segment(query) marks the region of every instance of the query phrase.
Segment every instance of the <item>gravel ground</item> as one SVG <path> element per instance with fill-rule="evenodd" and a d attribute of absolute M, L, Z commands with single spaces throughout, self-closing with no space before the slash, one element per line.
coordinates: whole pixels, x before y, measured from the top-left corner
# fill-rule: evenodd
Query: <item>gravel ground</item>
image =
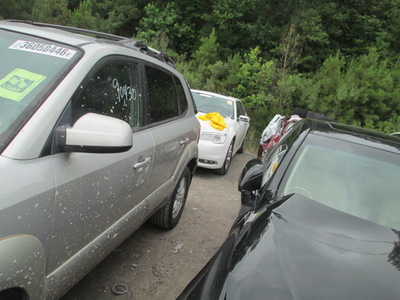
<path fill-rule="evenodd" d="M 238 177 L 245 163 L 256 156 L 252 154 L 242 153 L 234 156 L 230 170 L 225 176 L 218 175 L 210 170 L 198 168 L 193 179 L 185 209 L 179 224 L 172 231 L 166 231 L 149 223 L 145 224 L 137 231 L 62 298 L 62 300 L 79 300 L 94 299 L 101 300 L 112 299 L 155 300 L 160 299 L 164 300 L 175 299 L 189 282 L 195 276 L 221 245 L 228 233 L 240 209 L 240 194 L 237 189 Z M 114 295 L 112 289 L 115 284 L 123 284 L 128 290 L 120 295 Z"/>

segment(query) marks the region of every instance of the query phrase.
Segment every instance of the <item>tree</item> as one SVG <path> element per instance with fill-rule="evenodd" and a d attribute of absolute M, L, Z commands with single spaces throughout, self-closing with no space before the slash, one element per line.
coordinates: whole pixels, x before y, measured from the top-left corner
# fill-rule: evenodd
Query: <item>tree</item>
<path fill-rule="evenodd" d="M 1 10 L 0 15 L 0 19 L 12 19 L 31 20 L 32 18 L 32 9 L 35 2 L 35 0 L 15 1 L 4 0 L 0 0 L 0 4 Z"/>
<path fill-rule="evenodd" d="M 183 73 L 190 83 L 191 87 L 204 90 L 211 91 L 227 95 L 231 95 L 233 90 L 237 85 L 237 79 L 236 75 L 242 61 L 240 55 L 236 54 L 224 61 L 218 59 L 218 53 L 219 45 L 213 29 L 209 36 L 201 39 L 201 44 L 198 49 L 194 52 L 192 60 L 187 63 L 183 62 L 177 64 L 176 68 Z"/>
<path fill-rule="evenodd" d="M 168 47 L 179 54 L 180 52 L 188 46 L 185 41 L 184 38 L 193 34 L 191 27 L 183 23 L 179 12 L 176 8 L 175 2 L 163 2 L 154 4 L 150 3 L 145 7 L 146 17 L 141 20 L 138 28 L 136 28 L 137 32 L 136 37 L 141 40 L 156 47 L 161 37 L 170 42 Z"/>
<path fill-rule="evenodd" d="M 273 79 L 275 75 L 275 64 L 271 61 L 264 62 L 261 56 L 261 51 L 259 47 L 256 47 L 244 55 L 244 60 L 237 74 L 238 85 L 234 90 L 234 95 L 242 100 L 248 111 L 252 119 L 252 124 L 259 128 L 265 127 L 265 120 L 269 118 L 271 111 L 275 112 L 280 109 L 276 109 L 277 104 L 274 97 L 271 97 L 271 91 L 273 88 Z"/>
<path fill-rule="evenodd" d="M 64 25 L 69 25 L 71 20 L 71 13 L 68 7 L 68 0 L 36 0 L 32 12 L 32 17 L 35 21 L 55 24 Z"/>
<path fill-rule="evenodd" d="M 198 66 L 203 65 L 213 64 L 214 63 L 218 60 L 219 50 L 220 45 L 217 41 L 217 38 L 215 33 L 215 29 L 213 28 L 209 36 L 204 38 L 200 39 L 201 43 L 200 47 L 194 52 L 193 57 L 194 61 Z"/>
<path fill-rule="evenodd" d="M 96 2 L 93 0 L 84 0 L 72 11 L 70 25 L 83 28 L 104 32 L 111 33 L 115 33 L 117 28 L 122 25 L 125 20 L 126 20 L 125 13 L 119 9 L 113 10 L 111 9 L 114 7 L 110 1 L 106 1 L 102 2 L 100 1 Z M 127 6 L 124 7 L 128 10 Z"/>
<path fill-rule="evenodd" d="M 323 65 L 311 79 L 307 79 L 303 87 L 303 99 L 309 109 L 325 115 L 344 123 L 367 127 L 373 129 L 383 130 L 387 131 L 399 126 L 400 104 L 398 100 L 400 96 L 400 71 L 399 64 L 392 64 L 386 59 L 381 58 L 377 51 L 371 50 L 368 54 L 352 59 L 347 64 L 343 55 L 337 54 L 328 58 Z"/>

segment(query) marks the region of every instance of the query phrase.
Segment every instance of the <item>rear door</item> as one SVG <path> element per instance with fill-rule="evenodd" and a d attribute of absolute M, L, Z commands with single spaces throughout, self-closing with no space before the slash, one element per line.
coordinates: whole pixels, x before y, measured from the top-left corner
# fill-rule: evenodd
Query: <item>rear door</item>
<path fill-rule="evenodd" d="M 108 154 L 80 153 L 60 153 L 53 155 L 52 161 L 57 185 L 52 246 L 48 266 L 48 272 L 56 269 L 109 228 L 126 214 L 133 209 L 137 210 L 137 222 L 141 224 L 147 210 L 147 204 L 143 200 L 150 193 L 148 187 L 154 154 L 154 144 L 149 131 L 142 126 L 142 95 L 137 61 L 121 57 L 108 57 L 97 65 L 87 77 L 78 89 L 61 120 L 59 125 L 69 126 L 74 124 L 77 119 L 88 112 L 110 116 L 126 121 L 132 128 L 133 147 L 127 152 Z M 118 237 L 118 231 L 108 237 L 112 239 Z"/>
<path fill-rule="evenodd" d="M 194 129 L 197 126 L 189 118 L 185 118 L 188 111 L 188 105 L 183 86 L 179 78 L 173 74 L 157 66 L 149 64 L 145 66 L 145 71 L 148 90 L 147 94 L 149 103 L 148 121 L 150 130 L 155 144 L 155 153 L 152 177 L 149 188 L 153 191 L 163 187 L 171 193 L 170 186 L 173 180 L 177 180 L 174 175 L 179 176 L 177 172 L 182 171 L 182 162 L 188 159 L 189 155 L 189 151 L 185 151 L 188 146 L 195 138 Z M 150 210 L 160 204 L 158 203 L 150 203 Z M 166 194 L 162 195 L 164 199 L 170 195 Z"/>
<path fill-rule="evenodd" d="M 249 122 L 240 121 L 239 116 L 247 116 L 243 105 L 241 101 L 236 101 L 236 120 L 235 118 L 236 124 L 236 140 L 235 144 L 236 148 L 241 146 L 243 142 L 249 127 Z"/>

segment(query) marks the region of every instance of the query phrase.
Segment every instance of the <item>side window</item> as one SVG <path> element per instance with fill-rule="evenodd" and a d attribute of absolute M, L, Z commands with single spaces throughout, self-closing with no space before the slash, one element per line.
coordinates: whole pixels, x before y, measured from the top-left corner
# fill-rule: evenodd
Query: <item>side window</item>
<path fill-rule="evenodd" d="M 272 176 L 279 165 L 280 162 L 284 156 L 288 148 L 288 145 L 284 143 L 280 143 L 282 144 L 277 144 L 275 147 L 270 149 L 270 153 L 266 157 L 264 164 L 266 171 L 265 171 L 262 184 L 264 185 Z"/>
<path fill-rule="evenodd" d="M 285 155 L 290 148 L 294 142 L 298 137 L 297 131 L 301 130 L 301 127 L 294 127 L 294 129 L 297 128 L 297 129 L 290 133 L 284 136 L 278 143 L 268 150 L 267 154 L 263 159 L 263 163 L 266 169 L 263 179 L 262 184 L 264 185 L 272 176 L 275 172 Z"/>
<path fill-rule="evenodd" d="M 175 78 L 176 85 L 178 98 L 179 104 L 179 108 L 180 114 L 183 114 L 188 108 L 188 104 L 187 99 L 185 94 L 184 89 L 182 85 L 180 80 L 177 78 Z"/>
<path fill-rule="evenodd" d="M 141 105 L 139 97 L 139 89 L 138 64 L 119 60 L 106 63 L 102 66 L 89 77 L 82 91 L 73 102 L 72 107 L 72 120 L 73 124 L 79 117 L 90 112 L 114 117 L 125 121 L 133 127 L 141 126 Z"/>
<path fill-rule="evenodd" d="M 148 91 L 150 111 L 150 122 L 154 123 L 179 116 L 178 94 L 175 85 L 174 80 L 172 75 L 161 70 L 148 66 L 146 66 L 146 73 L 147 77 Z"/>
<path fill-rule="evenodd" d="M 238 116 L 236 117 L 239 117 L 241 115 L 246 115 L 244 107 L 242 103 L 242 102 L 239 101 L 235 103 L 237 103 L 237 112 Z"/>

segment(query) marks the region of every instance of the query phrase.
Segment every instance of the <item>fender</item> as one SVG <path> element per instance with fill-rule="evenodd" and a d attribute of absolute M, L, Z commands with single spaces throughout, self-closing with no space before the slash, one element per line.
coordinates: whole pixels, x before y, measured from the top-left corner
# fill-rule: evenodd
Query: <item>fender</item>
<path fill-rule="evenodd" d="M 44 286 L 45 280 L 45 269 L 46 263 L 44 249 L 40 241 L 35 237 L 31 235 L 14 235 L 0 239 L 0 292 L 9 288 L 17 287 L 25 289 L 29 295 L 29 299 L 43 299 Z"/>

